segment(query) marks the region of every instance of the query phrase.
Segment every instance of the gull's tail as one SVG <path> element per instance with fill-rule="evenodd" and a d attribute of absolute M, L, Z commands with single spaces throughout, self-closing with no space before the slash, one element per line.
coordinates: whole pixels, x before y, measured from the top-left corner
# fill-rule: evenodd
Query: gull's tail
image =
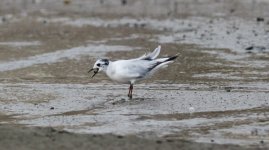
<path fill-rule="evenodd" d="M 153 73 L 161 68 L 164 68 L 168 66 L 168 64 L 172 63 L 177 58 L 179 54 L 177 54 L 177 55 L 165 58 L 163 58 L 155 59 L 156 63 L 149 68 L 149 71 Z"/>

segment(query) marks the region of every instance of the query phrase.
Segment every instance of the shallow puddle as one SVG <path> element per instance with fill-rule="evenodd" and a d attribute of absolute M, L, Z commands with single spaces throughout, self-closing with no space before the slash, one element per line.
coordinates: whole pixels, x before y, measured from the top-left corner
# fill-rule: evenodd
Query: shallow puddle
<path fill-rule="evenodd" d="M 37 46 L 41 45 L 41 42 L 37 41 L 23 41 L 19 42 L 0 42 L 0 45 L 14 47 L 18 47 L 33 46 Z"/>
<path fill-rule="evenodd" d="M 0 65 L 0 72 L 14 70 L 33 66 L 33 65 L 54 63 L 62 61 L 65 59 L 79 59 L 79 57 L 85 55 L 83 56 L 88 55 L 92 57 L 102 56 L 102 52 L 104 56 L 104 54 L 111 51 L 129 51 L 133 49 L 133 48 L 126 46 L 106 45 L 89 45 L 87 46 L 77 47 L 65 50 L 59 50 L 55 52 L 47 53 L 29 57 L 28 58 L 14 61 L 6 62 L 2 62 Z"/>

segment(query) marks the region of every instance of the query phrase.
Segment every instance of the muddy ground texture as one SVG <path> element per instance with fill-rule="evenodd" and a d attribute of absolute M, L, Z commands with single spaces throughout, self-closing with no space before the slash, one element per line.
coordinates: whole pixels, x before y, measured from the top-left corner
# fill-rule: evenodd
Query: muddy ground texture
<path fill-rule="evenodd" d="M 68 14 L 37 13 L 0 14 L 0 128 L 1 135 L 0 145 L 6 148 L 17 146 L 28 150 L 26 143 L 33 142 L 32 149 L 49 149 L 63 148 L 68 149 L 104 148 L 117 149 L 136 149 L 143 146 L 149 149 L 161 148 L 166 149 L 182 148 L 205 149 L 211 148 L 222 149 L 258 148 L 265 149 L 269 146 L 269 46 L 269 26 L 267 22 L 245 17 L 209 17 L 159 18 L 103 17 Z M 112 60 L 134 58 L 152 50 L 159 45 L 163 46 L 160 56 L 180 54 L 177 60 L 168 67 L 160 71 L 153 77 L 134 86 L 134 95 L 132 100 L 127 99 L 128 86 L 111 82 L 104 74 L 99 74 L 92 80 L 87 72 L 98 58 L 108 58 Z"/>

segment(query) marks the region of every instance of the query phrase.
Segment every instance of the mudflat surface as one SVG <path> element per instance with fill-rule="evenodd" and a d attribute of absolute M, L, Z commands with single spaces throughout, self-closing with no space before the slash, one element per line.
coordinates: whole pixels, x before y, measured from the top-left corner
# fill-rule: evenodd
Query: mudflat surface
<path fill-rule="evenodd" d="M 149 149 L 173 149 L 177 148 L 196 149 L 242 149 L 246 148 L 255 149 L 266 149 L 269 145 L 269 75 L 269 47 L 268 43 L 269 35 L 269 26 L 267 20 L 259 21 L 251 16 L 236 16 L 229 15 L 224 17 L 192 16 L 165 18 L 105 16 L 94 16 L 83 14 L 48 12 L 41 11 L 33 13 L 0 13 L 0 111 L 1 135 L 0 145 L 12 149 L 18 147 L 28 149 L 43 149 L 47 148 L 84 149 L 88 147 L 95 148 L 125 149 L 126 147 L 136 149 L 143 147 Z M 151 78 L 134 85 L 134 95 L 132 101 L 127 98 L 128 86 L 111 82 L 104 74 L 99 74 L 92 80 L 87 72 L 98 58 L 108 58 L 112 60 L 134 58 L 142 55 L 155 49 L 158 45 L 162 46 L 160 57 L 180 54 L 177 60 L 166 68 L 158 72 Z M 23 147 L 26 143 L 32 143 L 27 147 Z"/>
<path fill-rule="evenodd" d="M 136 137 L 131 135 L 127 136 L 119 136 L 108 134 L 100 135 L 90 134 L 92 135 L 84 134 L 75 134 L 60 130 L 61 131 L 56 130 L 52 128 L 36 128 L 38 127 L 30 128 L 25 128 L 13 126 L 0 126 L 1 139 L 0 144 L 2 149 L 19 149 L 23 150 L 34 149 L 44 150 L 47 149 L 51 149 L 55 150 L 62 149 L 70 150 L 75 149 L 81 150 L 92 149 L 104 149 L 121 150 L 128 149 L 132 150 L 145 149 L 153 150 L 158 149 L 195 149 L 193 150 L 218 149 L 223 150 L 227 148 L 233 150 L 243 149 L 242 147 L 231 145 L 206 144 L 200 143 L 194 143 L 187 141 L 179 140 L 149 139 L 144 139 Z"/>

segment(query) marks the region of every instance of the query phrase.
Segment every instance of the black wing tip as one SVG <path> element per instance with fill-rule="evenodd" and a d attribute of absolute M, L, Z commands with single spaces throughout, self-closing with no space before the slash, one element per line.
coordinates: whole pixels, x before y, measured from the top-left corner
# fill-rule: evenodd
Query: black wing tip
<path fill-rule="evenodd" d="M 175 60 L 178 56 L 178 55 L 170 57 L 165 61 L 171 61 Z"/>
<path fill-rule="evenodd" d="M 156 64 L 155 64 L 149 68 L 148 67 L 148 71 L 151 71 L 152 70 L 159 65 L 165 62 L 167 62 L 175 60 L 178 56 L 179 55 L 175 55 L 175 56 L 168 57 L 168 59 L 164 61 L 160 62 L 156 62 Z"/>

